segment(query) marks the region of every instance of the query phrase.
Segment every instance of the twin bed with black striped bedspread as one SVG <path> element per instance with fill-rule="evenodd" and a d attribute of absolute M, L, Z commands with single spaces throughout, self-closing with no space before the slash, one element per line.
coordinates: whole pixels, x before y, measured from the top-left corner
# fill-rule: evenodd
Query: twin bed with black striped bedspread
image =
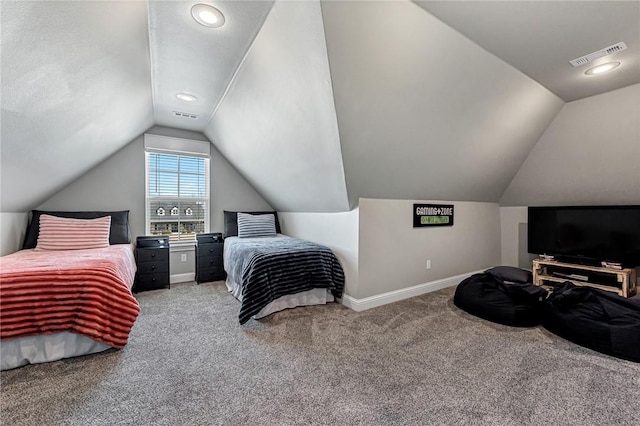
<path fill-rule="evenodd" d="M 282 297 L 315 289 L 327 289 L 337 298 L 341 297 L 344 287 L 345 279 L 343 270 L 337 258 L 329 248 L 315 243 L 278 234 L 276 237 L 241 238 L 231 237 L 225 238 L 224 253 L 224 266 L 228 275 L 227 282 L 235 286 L 234 295 L 242 302 L 239 319 L 242 325 L 272 302 Z"/>

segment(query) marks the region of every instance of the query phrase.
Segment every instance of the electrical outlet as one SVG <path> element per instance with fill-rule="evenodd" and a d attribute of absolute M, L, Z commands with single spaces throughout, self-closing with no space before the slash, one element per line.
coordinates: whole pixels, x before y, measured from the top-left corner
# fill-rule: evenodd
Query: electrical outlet
<path fill-rule="evenodd" d="M 181 262 L 186 262 L 187 260 L 187 254 L 181 254 Z"/>
<path fill-rule="evenodd" d="M 427 270 L 431 269 L 431 260 L 426 260 L 426 268 Z"/>

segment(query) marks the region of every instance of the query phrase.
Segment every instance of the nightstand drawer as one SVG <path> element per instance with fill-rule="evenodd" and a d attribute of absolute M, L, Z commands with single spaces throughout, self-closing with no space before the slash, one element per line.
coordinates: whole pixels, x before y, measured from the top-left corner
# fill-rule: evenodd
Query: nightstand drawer
<path fill-rule="evenodd" d="M 164 273 L 138 274 L 136 278 L 136 291 L 152 289 L 159 288 L 169 287 L 169 276 L 165 271 Z"/>
<path fill-rule="evenodd" d="M 151 248 L 149 249 L 140 249 L 140 248 L 136 250 L 137 256 L 137 263 L 146 262 L 158 261 L 165 262 L 169 262 L 169 252 L 168 248 L 164 249 Z"/>
<path fill-rule="evenodd" d="M 198 268 L 196 280 L 197 278 L 198 283 L 205 282 L 224 280 L 226 276 L 224 269 L 222 266 L 218 267 Z"/>
<path fill-rule="evenodd" d="M 198 257 L 197 260 L 197 268 L 202 269 L 202 268 L 217 267 L 223 267 L 223 260 L 221 256 L 214 256 L 210 257 Z"/>
<path fill-rule="evenodd" d="M 155 261 L 151 262 L 138 262 L 138 274 L 162 273 L 167 273 L 169 269 L 169 264 L 165 261 Z"/>
<path fill-rule="evenodd" d="M 204 244 L 210 244 L 217 243 L 222 244 L 223 242 L 222 233 L 204 233 L 202 234 L 197 234 L 196 236 L 197 244 L 201 245 Z"/>
<path fill-rule="evenodd" d="M 223 248 L 223 244 L 198 244 L 197 249 L 197 253 L 199 258 L 219 257 L 222 258 Z"/>

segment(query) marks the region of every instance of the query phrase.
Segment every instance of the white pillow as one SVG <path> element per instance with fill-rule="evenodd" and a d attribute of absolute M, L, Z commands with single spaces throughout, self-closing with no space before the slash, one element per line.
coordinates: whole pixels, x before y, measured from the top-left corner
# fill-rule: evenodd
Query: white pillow
<path fill-rule="evenodd" d="M 44 214 L 40 216 L 39 233 L 36 248 L 36 250 L 72 250 L 98 248 L 109 247 L 109 237 L 111 220 L 111 216 L 107 216 L 95 219 L 80 219 L 64 218 Z"/>
<path fill-rule="evenodd" d="M 238 235 L 239 238 L 266 237 L 276 237 L 275 219 L 273 214 L 255 215 L 243 213 L 237 213 Z"/>

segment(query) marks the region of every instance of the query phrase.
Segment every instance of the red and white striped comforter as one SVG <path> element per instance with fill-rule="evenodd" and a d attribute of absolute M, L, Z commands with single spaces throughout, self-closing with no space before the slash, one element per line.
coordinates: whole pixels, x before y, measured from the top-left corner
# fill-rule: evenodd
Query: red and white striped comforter
<path fill-rule="evenodd" d="M 26 336 L 57 333 L 67 331 L 83 335 L 116 348 L 122 348 L 127 344 L 130 331 L 140 311 L 138 303 L 131 293 L 136 267 L 131 245 L 121 244 L 97 249 L 57 251 L 25 250 L 0 258 L 0 341 Z"/>

